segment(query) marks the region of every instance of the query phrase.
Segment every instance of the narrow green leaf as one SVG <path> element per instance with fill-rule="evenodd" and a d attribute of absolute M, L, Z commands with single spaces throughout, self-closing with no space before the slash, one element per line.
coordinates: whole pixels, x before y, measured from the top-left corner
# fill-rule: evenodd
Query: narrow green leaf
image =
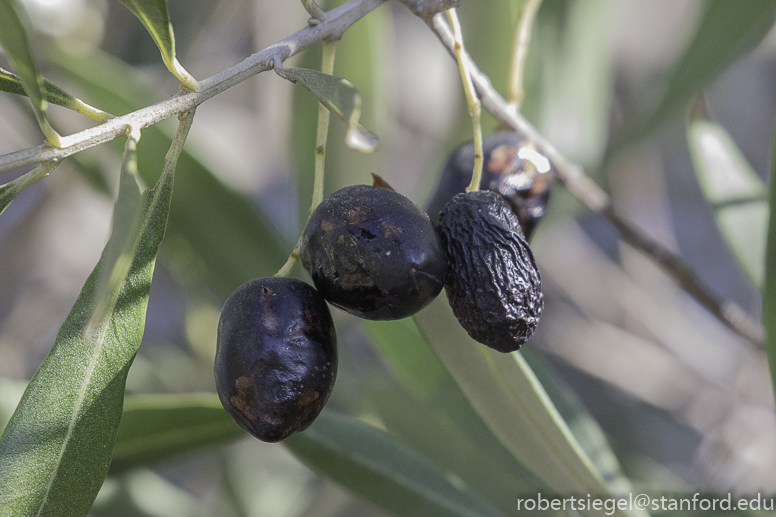
<path fill-rule="evenodd" d="M 414 317 L 419 328 L 472 405 L 502 443 L 518 460 L 558 494 L 572 494 L 621 495 L 623 486 L 609 485 L 573 435 L 526 361 L 519 353 L 503 354 L 473 341 L 457 322 L 444 296 L 440 296 L 428 307 Z M 602 515 L 599 511 L 590 515 Z"/>
<path fill-rule="evenodd" d="M 313 93 L 324 106 L 348 124 L 348 130 L 346 136 L 346 145 L 351 148 L 366 153 L 374 152 L 380 148 L 379 137 L 359 124 L 362 100 L 358 91 L 351 83 L 344 79 L 314 70 L 302 68 L 286 68 L 276 64 L 275 70 L 278 75 L 292 82 L 300 84 Z"/>
<path fill-rule="evenodd" d="M 60 87 L 47 79 L 42 78 L 43 95 L 47 102 L 65 107 L 90 118 L 98 122 L 101 122 L 113 116 L 105 112 L 87 104 L 68 93 Z M 20 77 L 4 69 L 0 68 L 0 91 L 26 96 L 27 95 L 22 84 Z"/>
<path fill-rule="evenodd" d="M 176 58 L 175 39 L 172 25 L 170 23 L 166 0 L 120 0 L 141 22 L 145 27 L 160 50 L 162 58 L 168 69 L 187 87 L 195 91 L 200 89 L 198 82 L 183 68 Z"/>
<path fill-rule="evenodd" d="M 744 2 L 731 2 L 727 0 L 709 0 L 704 3 L 705 10 L 695 35 L 683 54 L 674 64 L 667 76 L 663 92 L 648 111 L 625 136 L 624 142 L 633 142 L 646 136 L 669 118 L 683 113 L 692 97 L 711 83 L 738 58 L 750 51 L 766 36 L 776 20 L 776 3 L 771 0 L 748 0 Z"/>
<path fill-rule="evenodd" d="M 249 279 L 273 274 L 286 260 L 290 246 L 285 244 L 274 227 L 255 202 L 225 186 L 194 154 L 184 151 L 179 160 L 179 169 L 186 172 L 176 177 L 176 195 L 172 202 L 167 234 L 162 249 L 162 256 L 166 258 L 166 265 L 182 278 L 197 286 L 202 285 L 224 299 L 237 287 Z M 57 55 L 55 61 L 70 80 L 90 93 L 90 98 L 113 113 L 122 114 L 144 107 L 154 94 L 137 81 L 137 71 L 107 54 L 96 52 L 85 56 Z M 158 177 L 154 167 L 162 159 L 171 142 L 171 138 L 161 124 L 145 128 L 139 146 L 139 173 L 146 184 L 153 184 Z M 82 152 L 70 158 L 81 161 Z"/>
<path fill-rule="evenodd" d="M 52 170 L 58 166 L 60 162 L 48 162 L 40 165 L 34 169 L 15 179 L 7 183 L 0 186 L 0 213 L 1 215 L 10 204 L 21 192 L 25 188 L 30 185 L 47 176 Z"/>
<path fill-rule="evenodd" d="M 247 435 L 224 410 L 216 395 L 212 394 L 165 394 L 163 395 L 142 395 L 127 397 L 124 404 L 124 410 L 116 439 L 110 471 L 115 473 L 143 464 L 149 464 L 192 451 L 208 447 L 213 447 Z"/>
<path fill-rule="evenodd" d="M 175 163 L 191 122 L 191 117 L 181 122 L 181 128 L 161 177 L 154 190 L 146 192 L 139 200 L 142 204 L 141 239 L 137 239 L 130 266 L 116 294 L 108 293 L 110 303 L 101 322 L 94 320 L 95 310 L 104 301 L 96 299 L 99 278 L 104 268 L 114 268 L 106 259 L 116 239 L 129 237 L 122 231 L 115 232 L 62 326 L 52 349 L 30 382 L 15 412 L 0 438 L 0 506 L 11 515 L 86 516 L 107 472 L 122 409 L 126 376 L 143 335 L 146 309 L 157 249 L 164 235 L 170 203 Z M 123 173 L 122 182 L 128 181 L 137 189 L 134 177 Z M 122 223 L 114 219 L 114 230 Z M 132 189 L 119 189 L 123 194 Z"/>
<path fill-rule="evenodd" d="M 335 480 L 357 494 L 398 515 L 424 517 L 447 516 L 468 516 L 472 517 L 501 516 L 505 515 L 476 495 L 459 479 L 441 470 L 418 453 L 397 442 L 388 433 L 327 409 L 308 429 L 287 439 L 285 443 L 295 455 L 312 468 Z"/>
<path fill-rule="evenodd" d="M 693 116 L 688 123 L 687 136 L 697 179 L 704 195 L 714 211 L 718 227 L 730 250 L 751 282 L 759 289 L 763 287 L 766 237 L 769 212 L 766 186 L 753 170 L 732 139 L 723 128 L 704 116 Z"/>
<path fill-rule="evenodd" d="M 56 147 L 60 147 L 60 135 L 51 127 L 45 114 L 47 107 L 43 85 L 43 79 L 38 72 L 38 68 L 30 47 L 25 26 L 29 26 L 26 17 L 26 13 L 20 5 L 17 0 L 0 0 L 0 43 L 10 64 L 17 72 L 24 90 L 32 102 L 37 121 L 46 138 Z"/>
<path fill-rule="evenodd" d="M 776 181 L 773 180 L 776 176 L 776 131 L 774 131 L 771 161 L 769 201 L 770 210 L 767 236 L 765 270 L 765 280 L 763 292 L 763 321 L 766 337 L 766 349 L 774 391 L 776 394 Z"/>

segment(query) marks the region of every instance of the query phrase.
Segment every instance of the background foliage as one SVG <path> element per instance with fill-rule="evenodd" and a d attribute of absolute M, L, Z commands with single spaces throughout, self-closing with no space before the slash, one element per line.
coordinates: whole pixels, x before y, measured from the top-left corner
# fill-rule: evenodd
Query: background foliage
<path fill-rule="evenodd" d="M 490 413 L 476 397 L 506 390 L 504 382 L 474 372 L 476 364 L 446 348 L 439 334 L 448 327 L 437 304 L 413 320 L 388 323 L 362 322 L 336 312 L 341 367 L 332 399 L 316 425 L 278 447 L 244 437 L 214 400 L 212 366 L 218 310 L 229 292 L 250 278 L 271 275 L 281 266 L 304 224 L 312 188 L 317 99 L 273 74 L 261 74 L 202 104 L 179 162 L 166 232 L 154 273 L 143 340 L 127 378 L 127 398 L 108 477 L 91 511 L 93 515 L 172 516 L 181 515 L 290 516 L 386 515 L 514 515 L 517 496 L 548 492 L 567 471 L 535 468 L 522 453 L 525 435 L 498 433 L 521 413 L 510 399 Z M 610 192 L 618 209 L 653 237 L 681 253 L 715 292 L 760 318 L 767 209 L 765 197 L 776 89 L 773 1 L 544 0 L 534 29 L 523 112 L 566 156 L 582 164 Z M 645 259 L 619 240 L 611 227 L 556 186 L 548 213 L 532 244 L 542 274 L 547 306 L 538 331 L 518 362 L 500 364 L 510 380 L 530 366 L 564 420 L 608 487 L 649 492 L 776 492 L 776 421 L 766 355 L 731 333 Z M 0 217 L 0 428 L 4 425 L 46 355 L 107 240 L 124 143 L 118 141 L 68 158 L 50 177 L 27 188 Z M 334 119 L 328 143 L 326 193 L 352 183 L 368 183 L 373 171 L 420 205 L 430 195 L 447 153 L 471 134 L 456 66 L 427 27 L 397 2 L 389 2 L 353 26 L 339 44 L 335 72 L 357 86 L 363 98 L 362 123 L 381 137 L 381 152 L 361 155 L 342 146 L 346 125 Z M 45 2 L 25 1 L 35 30 L 31 39 L 42 74 L 89 104 L 121 115 L 172 95 L 178 87 L 143 25 L 119 2 L 96 0 Z M 178 59 L 195 78 L 206 77 L 302 27 L 308 16 L 299 3 L 285 0 L 170 1 Z M 499 90 L 505 90 L 512 37 L 520 0 L 464 0 L 460 10 L 468 50 Z M 0 97 L 0 154 L 39 144 L 42 138 L 28 100 L 4 93 Z M 155 185 L 175 130 L 169 121 L 145 129 L 137 151 L 137 171 L 144 186 Z M 52 105 L 47 113 L 62 136 L 87 127 L 90 121 Z M 316 44 L 286 65 L 319 68 L 321 46 Z M 715 191 L 714 164 L 730 163 L 727 187 Z M 703 92 L 705 108 L 686 118 L 689 102 Z M 463 340 L 450 343 L 476 354 L 478 347 Z M 486 135 L 499 124 L 486 114 Z M 2 184 L 27 172 L 3 173 Z M 718 146 L 702 135 L 721 135 Z"/>

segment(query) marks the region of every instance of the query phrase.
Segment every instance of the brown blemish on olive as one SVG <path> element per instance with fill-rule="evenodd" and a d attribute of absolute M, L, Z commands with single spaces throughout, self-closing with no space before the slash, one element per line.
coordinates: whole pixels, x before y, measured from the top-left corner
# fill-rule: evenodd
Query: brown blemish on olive
<path fill-rule="evenodd" d="M 365 207 L 361 206 L 359 207 L 353 208 L 347 211 L 346 216 L 346 220 L 348 225 L 353 226 L 357 225 L 365 221 L 369 216 L 369 210 Z"/>
<path fill-rule="evenodd" d="M 404 231 L 403 229 L 395 225 L 388 221 L 384 221 L 380 224 L 385 238 L 390 239 L 401 235 Z"/>
<path fill-rule="evenodd" d="M 333 224 L 328 220 L 325 219 L 321 221 L 320 227 L 323 232 L 328 232 L 332 230 L 333 228 Z"/>

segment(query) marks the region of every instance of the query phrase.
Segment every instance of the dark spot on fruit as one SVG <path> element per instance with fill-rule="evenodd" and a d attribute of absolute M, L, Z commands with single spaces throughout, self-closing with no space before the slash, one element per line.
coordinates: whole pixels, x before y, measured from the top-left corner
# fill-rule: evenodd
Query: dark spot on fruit
<path fill-rule="evenodd" d="M 455 195 L 440 214 L 439 230 L 448 257 L 449 271 L 445 287 L 450 304 L 457 319 L 473 339 L 502 352 L 510 352 L 518 349 L 534 333 L 543 308 L 540 276 L 531 251 L 522 233 L 518 219 L 502 195 L 490 191 L 480 191 Z"/>
<path fill-rule="evenodd" d="M 410 316 L 428 304 L 441 291 L 446 273 L 446 261 L 441 242 L 428 216 L 407 198 L 392 190 L 380 187 L 354 185 L 337 191 L 323 201 L 312 214 L 302 236 L 301 260 L 319 292 L 333 305 L 361 317 L 380 320 L 396 319 Z M 320 231 L 320 220 L 331 221 L 334 229 L 329 233 Z"/>
<path fill-rule="evenodd" d="M 215 367 L 216 387 L 222 404 L 241 427 L 263 441 L 276 442 L 308 427 L 321 411 L 333 388 L 337 365 L 336 336 L 331 315 L 325 301 L 313 287 L 301 281 L 287 278 L 265 278 L 251 281 L 238 288 L 226 302 L 219 323 Z"/>

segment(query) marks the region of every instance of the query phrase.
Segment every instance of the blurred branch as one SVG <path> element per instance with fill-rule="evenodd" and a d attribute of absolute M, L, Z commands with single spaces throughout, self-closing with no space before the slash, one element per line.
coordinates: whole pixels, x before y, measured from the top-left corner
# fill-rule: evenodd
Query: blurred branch
<path fill-rule="evenodd" d="M 210 98 L 247 79 L 272 68 L 276 62 L 281 63 L 317 41 L 331 39 L 339 39 L 350 26 L 369 12 L 381 5 L 387 0 L 351 0 L 346 3 L 326 13 L 325 20 L 313 25 L 308 25 L 280 41 L 254 54 L 237 64 L 200 82 L 201 90 L 197 92 L 180 93 L 168 99 L 125 115 L 111 119 L 95 127 L 61 138 L 61 148 L 57 149 L 44 145 L 40 145 L 0 156 L 0 173 L 43 162 L 57 162 L 68 156 L 128 134 L 130 130 L 144 128 L 181 113 L 189 111 Z"/>
<path fill-rule="evenodd" d="M 690 266 L 680 257 L 650 237 L 635 225 L 617 213 L 608 194 L 589 177 L 581 166 L 568 160 L 560 153 L 511 105 L 507 103 L 493 86 L 489 78 L 476 65 L 469 54 L 465 53 L 463 58 L 469 61 L 472 78 L 483 105 L 498 118 L 518 132 L 530 139 L 551 161 L 560 179 L 571 193 L 591 210 L 607 219 L 619 232 L 623 240 L 649 257 L 683 289 L 729 328 L 760 348 L 764 347 L 764 333 L 762 325 L 753 319 L 734 302 L 719 299 L 698 277 Z M 451 54 L 455 57 L 455 43 L 452 30 L 442 15 L 436 15 L 428 23 Z"/>
<path fill-rule="evenodd" d="M 443 11 L 456 7 L 460 4 L 460 0 L 398 0 L 402 3 L 416 15 L 428 23 L 430 23 L 434 15 Z"/>

